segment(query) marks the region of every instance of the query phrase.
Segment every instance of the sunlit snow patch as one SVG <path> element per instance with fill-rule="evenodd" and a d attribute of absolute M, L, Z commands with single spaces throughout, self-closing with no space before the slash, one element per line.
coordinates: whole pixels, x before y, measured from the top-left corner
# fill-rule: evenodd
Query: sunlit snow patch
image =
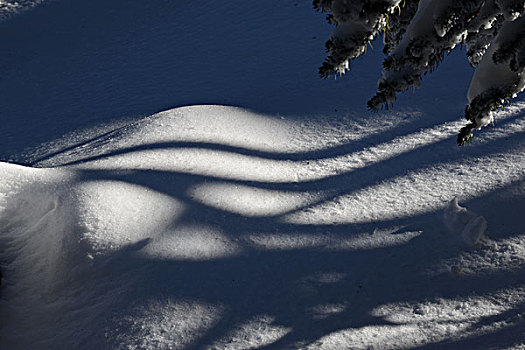
<path fill-rule="evenodd" d="M 295 209 L 308 203 L 308 194 L 304 192 L 288 192 L 264 189 L 237 184 L 219 183 L 206 183 L 194 187 L 190 192 L 194 199 L 204 204 L 223 210 L 251 217 L 278 215 Z"/>
<path fill-rule="evenodd" d="M 42 166 L 54 166 L 75 162 L 90 163 L 89 168 L 111 167 L 111 163 L 100 162 L 105 158 L 116 155 L 126 160 L 121 164 L 131 166 L 140 163 L 140 157 L 131 157 L 132 153 L 150 150 L 172 152 L 197 150 L 198 152 L 207 150 L 210 154 L 237 153 L 254 156 L 261 154 L 277 155 L 283 153 L 302 150 L 297 144 L 291 141 L 295 138 L 291 122 L 281 119 L 257 114 L 241 108 L 211 105 L 183 107 L 162 112 L 125 125 L 109 125 L 109 131 L 98 128 L 92 131 L 84 130 L 84 142 L 74 134 L 68 135 L 64 138 L 53 142 L 39 152 L 44 153 L 51 147 L 56 153 L 52 156 L 45 157 L 37 165 Z"/>
<path fill-rule="evenodd" d="M 377 182 L 371 181 L 371 184 L 336 196 L 327 196 L 325 200 L 320 200 L 309 207 L 286 215 L 283 220 L 289 223 L 300 224 L 336 224 L 363 223 L 387 220 L 394 220 L 401 217 L 415 216 L 443 210 L 449 200 L 459 193 L 467 193 L 471 196 L 481 196 L 504 186 L 520 180 L 525 168 L 525 154 L 521 149 L 511 153 L 494 153 L 489 156 L 480 157 L 473 160 L 466 159 L 459 162 L 432 165 Z M 503 161 L 513 166 L 500 167 Z M 355 181 L 364 181 L 359 178 Z M 481 222 L 472 222 L 481 225 Z M 478 229 L 476 224 L 473 230 Z"/>
<path fill-rule="evenodd" d="M 180 201 L 172 197 L 145 187 L 118 181 L 89 181 L 78 186 L 76 190 L 78 201 L 78 214 L 81 225 L 84 231 L 83 238 L 92 246 L 94 251 L 104 254 L 141 242 L 141 254 L 150 258 L 191 260 L 212 259 L 231 255 L 237 252 L 234 244 L 213 227 L 200 224 L 192 225 L 178 223 L 185 212 L 185 205 Z"/>
<path fill-rule="evenodd" d="M 233 241 L 216 229 L 210 226 L 198 225 L 182 225 L 173 228 L 164 232 L 158 236 L 143 250 L 143 254 L 149 258 L 162 259 L 187 260 L 206 260 L 223 258 L 233 256 L 240 253 L 240 249 Z"/>
<path fill-rule="evenodd" d="M 347 348 L 347 344 L 352 344 L 352 349 L 409 349 L 452 339 L 459 340 L 494 332 L 515 326 L 521 322 L 521 318 L 509 319 L 504 318 L 506 312 L 520 305 L 523 301 L 525 296 L 523 288 L 512 291 L 499 291 L 491 295 L 449 299 L 441 298 L 435 300 L 418 302 L 407 302 L 381 305 L 370 312 L 371 316 L 377 318 L 377 325 L 369 325 L 357 328 L 349 328 L 328 334 L 306 348 L 310 350 Z M 501 315 L 505 321 L 501 322 L 496 316 Z"/>
<path fill-rule="evenodd" d="M 348 310 L 349 309 L 349 305 L 343 304 L 321 304 L 323 305 L 318 305 L 312 308 L 311 310 L 314 319 L 325 319 L 337 314 L 339 314 Z"/>
<path fill-rule="evenodd" d="M 177 221 L 184 212 L 184 205 L 179 201 L 169 196 L 142 186 L 119 181 L 90 181 L 76 185 L 75 192 L 77 197 L 78 215 L 80 224 L 84 231 L 83 239 L 88 241 L 95 251 L 115 250 L 144 239 L 151 239 L 165 232 L 171 224 Z"/>
<path fill-rule="evenodd" d="M 291 327 L 286 327 L 276 324 L 273 317 L 265 315 L 254 317 L 254 318 L 244 323 L 237 326 L 231 331 L 229 335 L 215 343 L 210 349 L 222 349 L 226 350 L 245 349 L 255 349 L 270 345 L 292 331 Z"/>

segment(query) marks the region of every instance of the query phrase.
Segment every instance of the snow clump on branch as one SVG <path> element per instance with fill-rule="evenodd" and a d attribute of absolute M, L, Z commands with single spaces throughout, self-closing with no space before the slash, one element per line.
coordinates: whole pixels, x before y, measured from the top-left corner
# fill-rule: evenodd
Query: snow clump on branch
<path fill-rule="evenodd" d="M 383 33 L 385 59 L 383 72 L 378 85 L 377 93 L 368 103 L 370 110 L 377 110 L 390 106 L 398 94 L 412 87 L 420 88 L 422 76 L 437 68 L 447 54 L 459 44 L 466 45 L 468 58 L 471 65 L 477 67 L 468 92 L 468 103 L 465 114 L 468 123 L 458 134 L 458 143 L 464 144 L 472 138 L 474 131 L 493 123 L 493 111 L 505 106 L 525 88 L 523 74 L 525 63 L 525 1 L 509 0 L 422 0 L 314 0 L 314 9 L 328 13 L 327 20 L 336 26 L 326 45 L 328 56 L 318 71 L 322 77 L 342 75 L 348 71 L 350 61 L 366 53 L 367 48 L 379 33 Z"/>

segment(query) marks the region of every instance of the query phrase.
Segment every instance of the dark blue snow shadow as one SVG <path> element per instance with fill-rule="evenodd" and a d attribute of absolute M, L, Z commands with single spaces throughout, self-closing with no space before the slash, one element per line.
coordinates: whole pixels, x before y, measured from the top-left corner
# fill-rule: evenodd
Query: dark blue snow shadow
<path fill-rule="evenodd" d="M 100 1 L 61 0 L 0 24 L 0 112 L 4 121 L 0 134 L 0 160 L 16 156 L 23 150 L 73 130 L 112 120 L 150 114 L 176 106 L 208 103 L 238 105 L 263 113 L 293 116 L 364 111 L 367 99 L 374 93 L 381 57 L 378 50 L 355 64 L 352 75 L 334 82 L 319 80 L 315 70 L 323 59 L 323 44 L 330 32 L 320 15 L 312 12 L 310 2 L 280 1 L 253 2 L 247 1 Z M 125 274 L 134 276 L 134 284 L 97 292 L 100 300 L 110 296 L 111 308 L 103 311 L 110 321 L 66 338 L 87 348 L 93 344 L 115 348 L 104 336 L 105 326 L 112 326 L 111 314 L 124 314 L 132 308 L 129 299 L 146 305 L 149 300 L 197 300 L 230 307 L 219 323 L 188 348 L 201 349 L 229 333 L 233 328 L 263 314 L 273 316 L 275 325 L 290 327 L 292 332 L 267 347 L 279 349 L 310 343 L 339 330 L 392 323 L 370 312 L 383 304 L 472 296 L 522 286 L 524 270 L 460 278 L 449 273 L 432 278 L 421 272 L 460 252 L 443 231 L 438 212 L 392 220 L 348 225 L 296 225 L 283 223 L 280 216 L 254 219 L 197 203 L 187 193 L 193 185 L 224 179 L 179 173 L 135 170 L 125 173 L 109 171 L 85 172 L 82 181 L 117 180 L 148 187 L 182 201 L 189 209 L 186 216 L 173 225 L 204 219 L 231 239 L 241 238 L 256 227 L 262 231 L 316 236 L 326 234 L 344 237 L 394 226 L 407 226 L 396 234 L 418 229 L 424 233 L 403 246 L 340 253 L 321 246 L 277 252 L 246 244 L 242 255 L 200 262 L 146 259 L 140 253 L 143 241 L 111 256 L 99 270 L 109 280 Z M 280 184 L 237 181 L 238 184 L 290 191 L 324 190 L 330 193 L 322 200 L 329 201 L 336 195 L 348 194 L 425 166 L 519 147 L 522 135 L 475 148 L 457 149 L 454 137 L 351 173 L 311 182 Z M 401 97 L 395 108 L 415 104 L 429 121 L 427 125 L 460 117 L 470 71 L 446 65 L 451 60 L 459 61 L 460 54 L 448 58 L 436 73 L 426 78 L 422 90 Z M 142 146 L 148 149 L 197 147 L 267 158 L 301 161 L 345 154 L 423 126 L 418 122 L 409 127 L 380 134 L 377 140 L 372 138 L 322 151 L 304 154 L 275 154 L 211 144 L 156 144 Z M 508 346 L 524 340 L 519 327 L 509 326 L 497 332 L 445 345 L 455 349 L 476 348 L 481 341 Z M 489 194 L 465 204 L 475 206 L 484 215 L 491 212 L 490 204 L 497 203 L 501 215 L 524 201 L 497 201 Z M 345 311 L 320 318 L 313 309 L 322 304 L 345 304 Z M 499 317 L 503 320 L 522 314 L 522 304 Z M 89 306 L 97 286 L 82 291 Z M 335 273 L 343 277 L 328 283 L 318 276 Z M 510 237 L 512 231 L 490 233 L 495 237 Z M 139 152 L 139 147 L 116 152 Z M 479 325 L 497 319 L 486 318 Z"/>
<path fill-rule="evenodd" d="M 283 214 L 265 217 L 249 217 L 206 205 L 193 199 L 189 189 L 201 184 L 216 181 L 289 191 L 330 190 L 336 195 L 346 195 L 402 175 L 407 172 L 456 159 L 449 150 L 454 139 L 452 138 L 427 146 L 348 174 L 340 174 L 329 179 L 303 183 L 278 184 L 233 180 L 168 171 L 142 170 L 117 171 L 105 170 L 83 170 L 80 181 L 116 180 L 143 186 L 168 195 L 184 203 L 186 208 L 184 216 L 174 221 L 172 225 L 190 225 L 197 221 L 213 227 L 226 236 L 242 245 L 241 254 L 206 261 L 158 260 L 145 257 L 139 252 L 127 254 L 118 272 L 136 273 L 136 281 L 107 312 L 116 315 L 134 311 L 127 301 L 136 300 L 145 305 L 150 301 L 167 300 L 196 300 L 215 305 L 227 305 L 227 310 L 218 323 L 187 348 L 198 349 L 209 347 L 216 341 L 228 336 L 233 329 L 261 315 L 271 316 L 274 325 L 290 328 L 291 332 L 264 348 L 279 349 L 314 344 L 324 336 L 343 330 L 377 325 L 396 326 L 390 320 L 374 315 L 373 311 L 386 304 L 422 302 L 486 295 L 503 290 L 522 287 L 525 269 L 460 276 L 453 273 L 427 274 L 445 259 L 457 257 L 463 249 L 441 224 L 441 211 L 359 224 L 333 225 L 322 224 L 300 225 L 282 222 Z M 338 251 L 322 245 L 284 250 L 271 250 L 243 240 L 246 234 L 253 234 L 254 228 L 261 233 L 297 234 L 315 237 L 326 235 L 343 238 L 392 227 L 402 227 L 395 234 L 418 231 L 423 233 L 402 245 L 364 250 Z M 452 349 L 475 348 L 482 340 L 492 344 L 513 345 L 524 341 L 521 325 L 511 322 L 523 312 L 522 304 L 496 317 L 480 318 L 478 325 L 488 324 L 494 320 L 509 320 L 509 325 L 494 332 L 457 341 L 451 339 L 439 344 Z M 465 204 L 481 209 L 480 213 L 487 216 L 490 225 L 504 218 L 487 215 L 495 204 L 502 213 L 517 205 L 525 206 L 525 198 L 518 198 L 508 203 L 493 195 L 523 184 L 523 177 L 505 188 L 498 188 Z M 508 152 L 519 147 L 523 135 L 515 135 L 505 139 L 484 143 L 467 149 L 464 159 Z M 324 305 L 343 305 L 343 311 L 319 316 L 318 307 Z M 495 239 L 509 237 L 512 233 L 495 231 L 490 234 Z M 328 282 L 325 275 L 341 276 Z"/>
<path fill-rule="evenodd" d="M 101 123 L 152 114 L 173 107 L 197 104 L 215 104 L 240 106 L 271 115 L 302 116 L 306 115 L 343 113 L 350 110 L 366 113 L 366 100 L 374 94 L 381 67 L 382 53 L 377 49 L 355 63 L 349 76 L 334 81 L 319 79 L 316 70 L 324 58 L 324 43 L 331 30 L 321 15 L 312 10 L 310 3 L 290 0 L 255 2 L 239 0 L 220 2 L 208 0 L 186 1 L 151 0 L 147 1 L 57 0 L 33 9 L 0 24 L 0 112 L 3 126 L 0 132 L 0 159 L 23 161 L 19 153 L 69 132 Z M 448 58 L 434 75 L 449 82 L 446 87 L 432 76 L 427 77 L 423 88 L 414 95 L 408 94 L 400 99 L 399 107 L 408 102 L 430 107 L 427 112 L 445 119 L 456 118 L 461 111 L 470 73 L 460 52 Z M 447 66 L 447 60 L 455 63 Z"/>
<path fill-rule="evenodd" d="M 408 219 L 425 223 L 411 228 L 424 230 L 424 234 L 403 246 L 351 252 L 336 252 L 322 247 L 279 251 L 267 251 L 254 246 L 245 246 L 241 256 L 196 262 L 168 260 L 158 261 L 136 257 L 128 267 L 131 271 L 137 266 L 144 268 L 135 284 L 121 296 L 124 302 L 116 303 L 108 313 L 119 313 L 128 309 L 127 300 L 139 300 L 145 304 L 151 300 L 197 300 L 211 304 L 226 305 L 228 309 L 218 324 L 187 349 L 202 349 L 230 333 L 234 328 L 261 315 L 268 315 L 274 319 L 274 325 L 293 329 L 290 333 L 266 348 L 281 349 L 314 343 L 324 336 L 342 330 L 378 325 L 396 325 L 387 320 L 371 315 L 371 311 L 389 303 L 422 302 L 494 293 L 502 289 L 520 287 L 525 276 L 524 270 L 466 277 L 444 274 L 432 277 L 424 274 L 425 269 L 431 269 L 443 259 L 454 257 L 460 252 L 458 246 L 447 246 L 447 236 L 442 232 L 433 212 L 427 216 Z M 274 223 L 273 229 L 283 234 L 296 233 L 315 235 L 338 232 L 344 238 L 357 228 L 351 225 L 338 227 L 327 225 L 304 227 Z M 230 227 L 225 233 L 232 238 L 241 238 L 246 227 L 230 228 L 250 218 L 226 216 L 215 216 L 209 223 L 223 228 L 225 224 Z M 511 344 L 523 341 L 523 334 L 514 333 L 512 325 L 492 334 L 483 335 L 493 343 Z M 320 318 L 315 310 L 319 305 L 344 305 L 344 311 Z M 378 222 L 358 227 L 364 230 L 383 225 L 388 226 L 399 222 Z M 322 274 L 337 274 L 345 277 L 332 282 L 323 281 Z M 475 337 L 463 343 L 476 345 L 480 340 Z M 209 208 L 194 207 L 195 212 L 205 213 Z M 508 312 L 521 313 L 522 308 Z M 458 346 L 454 349 L 469 348 Z M 505 321 L 506 314 L 500 316 Z"/>
<path fill-rule="evenodd" d="M 522 133 L 503 139 L 481 142 L 473 147 L 457 148 L 453 136 L 443 141 L 422 147 L 349 173 L 344 173 L 321 180 L 278 184 L 274 183 L 225 179 L 218 177 L 177 172 L 134 169 L 126 170 L 81 170 L 78 181 L 120 181 L 152 189 L 184 203 L 184 215 L 172 222 L 174 233 L 179 225 L 191 225 L 197 222 L 215 228 L 229 239 L 241 243 L 241 254 L 200 261 L 169 259 L 159 260 L 146 257 L 140 252 L 147 239 L 96 261 L 94 268 L 83 276 L 86 287 L 80 293 L 81 307 L 63 312 L 76 316 L 67 331 L 56 333 L 65 348 L 119 348 L 118 340 L 107 336 L 108 329 L 117 333 L 135 332 L 132 318 L 129 325 L 118 316 L 134 315 L 136 309 L 154 302 L 189 300 L 227 307 L 218 323 L 190 345 L 188 349 L 206 348 L 218 340 L 228 336 L 233 329 L 262 315 L 271 317 L 274 325 L 289 328 L 291 332 L 266 347 L 278 349 L 314 344 L 324 336 L 343 330 L 377 325 L 396 326 L 388 319 L 374 315 L 373 311 L 386 304 L 423 302 L 449 298 L 466 298 L 521 287 L 524 275 L 523 270 L 461 277 L 448 272 L 432 277 L 425 272 L 432 270 L 444 259 L 457 257 L 462 248 L 445 231 L 440 221 L 441 212 L 436 212 L 357 224 L 339 225 L 316 224 L 300 225 L 283 222 L 282 217 L 288 213 L 264 217 L 249 217 L 197 202 L 190 193 L 192 188 L 206 183 L 221 182 L 292 192 L 325 191 L 329 194 L 322 200 L 331 201 L 333 196 L 346 195 L 432 165 L 507 153 L 521 147 Z M 315 237 L 330 235 L 334 240 L 352 237 L 357 233 L 369 233 L 398 226 L 397 235 L 418 231 L 423 233 L 403 245 L 364 250 L 339 251 L 323 245 L 274 250 L 252 243 L 244 238 L 249 234 L 274 233 Z M 366 143 L 360 148 L 358 144 L 349 144 L 316 153 L 276 154 L 243 148 L 222 149 L 222 145 L 202 144 L 200 148 L 225 151 L 270 159 L 302 161 L 306 159 L 322 159 L 327 154 L 338 155 L 362 150 Z M 500 188 L 464 204 L 481 209 L 479 213 L 487 216 L 490 226 L 495 221 L 492 208 L 496 205 L 501 213 L 510 212 L 511 207 L 525 204 L 523 197 L 508 203 L 493 196 L 524 184 L 523 177 L 506 189 Z M 524 339 L 509 322 L 509 327 L 482 337 L 492 343 L 513 344 Z M 377 135 L 384 143 L 419 128 L 411 124 L 409 128 L 394 129 Z M 342 311 L 320 315 L 318 309 L 324 305 L 343 305 Z M 472 337 L 454 348 L 461 349 L 480 342 L 481 337 Z M 490 233 L 495 239 L 523 232 L 523 226 L 521 230 Z M 178 149 L 179 144 L 152 144 L 151 149 Z M 519 306 L 500 316 L 503 320 L 523 312 Z M 90 307 L 94 299 L 108 307 Z M 128 154 L 142 149 L 123 149 Z M 108 320 L 86 324 L 86 320 Z M 339 276 L 330 281 L 326 276 Z M 491 322 L 490 317 L 479 322 Z"/>

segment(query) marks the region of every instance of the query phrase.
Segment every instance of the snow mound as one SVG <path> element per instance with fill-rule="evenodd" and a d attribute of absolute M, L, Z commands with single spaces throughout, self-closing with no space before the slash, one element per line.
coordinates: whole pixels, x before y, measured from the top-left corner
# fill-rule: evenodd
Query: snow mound
<path fill-rule="evenodd" d="M 407 122 L 407 115 L 391 115 L 387 126 L 383 116 L 371 117 L 353 134 L 356 125 L 324 116 L 305 120 L 258 114 L 241 108 L 218 106 L 194 106 L 170 110 L 108 130 L 80 133 L 35 150 L 40 156 L 39 169 L 0 162 L 0 263 L 5 276 L 0 303 L 0 347 L 11 349 L 83 348 L 146 349 L 235 349 L 265 347 L 334 348 L 356 343 L 355 348 L 413 346 L 452 339 L 477 322 L 488 322 L 485 331 L 467 333 L 476 336 L 496 331 L 499 323 L 490 319 L 519 311 L 524 293 L 510 282 L 520 274 L 525 256 L 519 246 L 523 239 L 520 222 L 507 209 L 518 211 L 524 197 L 522 176 L 525 165 L 523 147 L 498 148 L 505 136 L 494 133 L 478 147 L 495 144 L 487 155 L 473 147 L 459 155 L 453 141 L 456 125 L 452 121 L 424 128 Z M 491 230 L 501 238 L 463 254 L 457 242 L 444 244 L 446 225 L 469 246 L 477 246 L 487 230 L 486 219 L 448 199 L 460 193 L 491 222 Z M 521 137 L 525 124 L 515 113 L 507 116 L 515 139 Z M 505 275 L 487 289 L 485 278 L 496 271 Z M 507 307 L 495 307 L 510 294 L 517 298 Z M 438 315 L 439 302 L 446 303 L 449 316 Z M 443 322 L 459 322 L 457 327 L 443 329 Z M 435 224 L 443 210 L 445 226 Z M 408 335 L 396 343 L 390 341 L 400 334 Z M 466 312 L 454 308 L 460 300 Z M 473 279 L 478 295 L 471 296 Z M 498 210 L 488 211 L 495 202 Z"/>
<path fill-rule="evenodd" d="M 461 235 L 463 242 L 469 246 L 476 246 L 484 236 L 487 228 L 487 224 L 486 220 L 483 216 L 479 216 L 458 204 L 458 199 L 454 198 L 449 204 L 445 210 L 443 216 L 443 220 L 445 224 L 450 231 Z"/>

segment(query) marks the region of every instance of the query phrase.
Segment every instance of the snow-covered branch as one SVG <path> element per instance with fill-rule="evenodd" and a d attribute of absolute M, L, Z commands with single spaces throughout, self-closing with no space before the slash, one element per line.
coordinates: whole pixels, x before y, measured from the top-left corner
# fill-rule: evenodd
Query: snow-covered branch
<path fill-rule="evenodd" d="M 342 0 L 314 0 L 314 8 L 324 12 L 329 12 L 326 20 L 336 25 L 330 39 L 326 42 L 327 58 L 319 70 L 321 76 L 326 77 L 333 75 L 343 75 L 349 68 L 349 61 L 358 57 L 367 52 L 367 47 L 379 32 L 383 32 L 387 29 L 388 25 L 389 16 L 396 12 L 401 12 L 400 6 L 401 0 L 362 0 L 358 1 Z"/>
<path fill-rule="evenodd" d="M 523 14 L 525 10 L 525 1 L 509 0 L 420 0 L 389 1 L 373 0 L 351 1 L 347 0 L 314 0 L 314 8 L 328 13 L 328 20 L 336 26 L 327 45 L 328 56 L 320 69 L 321 76 L 342 75 L 349 69 L 349 62 L 365 53 L 367 45 L 380 33 L 384 33 L 384 51 L 387 55 L 376 95 L 368 103 L 369 109 L 378 110 L 384 106 L 388 108 L 396 98 L 397 94 L 411 87 L 419 87 L 423 75 L 436 69 L 447 54 L 459 44 L 466 44 L 469 61 L 476 69 L 468 95 L 469 101 L 465 116 L 469 123 L 460 133 L 457 141 L 462 144 L 470 139 L 473 130 L 482 128 L 492 121 L 492 111 L 503 106 L 523 90 L 523 69 L 525 61 L 525 22 Z"/>

